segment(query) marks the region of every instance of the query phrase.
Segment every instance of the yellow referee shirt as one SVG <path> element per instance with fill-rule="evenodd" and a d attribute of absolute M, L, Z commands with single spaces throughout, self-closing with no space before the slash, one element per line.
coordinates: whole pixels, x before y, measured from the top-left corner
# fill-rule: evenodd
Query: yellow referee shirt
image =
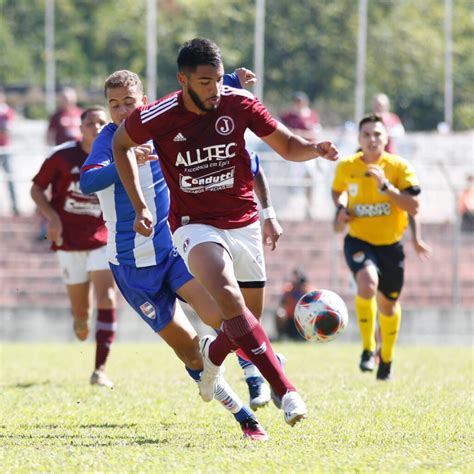
<path fill-rule="evenodd" d="M 408 217 L 406 212 L 398 207 L 386 194 L 379 190 L 373 177 L 366 175 L 368 165 L 362 161 L 362 151 L 353 156 L 342 159 L 337 166 L 332 187 L 335 192 L 348 192 L 348 208 L 353 218 L 349 223 L 349 234 L 353 237 L 363 240 L 374 245 L 391 245 L 401 240 L 408 223 Z M 386 177 L 392 185 L 401 190 L 420 185 L 414 169 L 404 158 L 384 152 L 378 161 L 372 164 L 380 166 L 384 171 Z"/>

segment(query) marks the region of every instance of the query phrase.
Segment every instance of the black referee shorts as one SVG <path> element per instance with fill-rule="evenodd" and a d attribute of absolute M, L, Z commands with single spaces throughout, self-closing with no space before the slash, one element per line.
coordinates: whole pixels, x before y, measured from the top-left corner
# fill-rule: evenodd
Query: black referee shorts
<path fill-rule="evenodd" d="M 356 238 L 346 235 L 344 242 L 344 253 L 347 264 L 355 276 L 358 271 L 364 267 L 369 265 L 373 265 L 377 268 L 379 279 L 378 289 L 387 299 L 396 300 L 399 298 L 403 286 L 404 276 L 404 261 L 405 257 L 401 241 L 390 245 L 383 245 L 377 246 Z"/>

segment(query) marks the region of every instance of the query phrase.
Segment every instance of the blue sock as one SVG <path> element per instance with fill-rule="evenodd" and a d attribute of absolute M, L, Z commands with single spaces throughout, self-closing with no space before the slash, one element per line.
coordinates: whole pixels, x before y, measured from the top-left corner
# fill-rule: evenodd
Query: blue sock
<path fill-rule="evenodd" d="M 246 360 L 239 356 L 237 356 L 239 364 L 242 369 L 244 369 L 252 365 L 253 365 L 251 361 Z"/>
<path fill-rule="evenodd" d="M 197 381 L 196 382 L 200 380 L 200 375 L 202 371 L 202 369 L 191 369 L 185 366 L 186 370 L 193 380 Z"/>
<path fill-rule="evenodd" d="M 240 423 L 244 421 L 248 418 L 254 416 L 252 411 L 248 407 L 244 405 L 241 410 L 233 415 L 238 422 Z"/>

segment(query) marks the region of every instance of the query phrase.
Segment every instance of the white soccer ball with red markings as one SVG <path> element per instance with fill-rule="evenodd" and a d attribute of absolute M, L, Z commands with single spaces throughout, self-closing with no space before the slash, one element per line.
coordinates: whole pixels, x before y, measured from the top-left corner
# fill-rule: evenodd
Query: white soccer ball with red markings
<path fill-rule="evenodd" d="M 296 327 L 301 336 L 308 341 L 328 342 L 334 339 L 343 332 L 348 323 L 348 311 L 346 305 L 341 297 L 332 291 L 324 289 L 310 291 L 302 296 L 296 305 L 294 317 Z"/>

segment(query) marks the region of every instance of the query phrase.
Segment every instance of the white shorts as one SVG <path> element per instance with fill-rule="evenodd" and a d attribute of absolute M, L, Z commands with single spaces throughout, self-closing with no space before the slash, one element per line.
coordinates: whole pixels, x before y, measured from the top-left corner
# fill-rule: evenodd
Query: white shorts
<path fill-rule="evenodd" d="M 226 249 L 233 261 L 234 273 L 238 282 L 242 284 L 243 287 L 247 286 L 252 287 L 252 283 L 264 283 L 266 279 L 265 265 L 260 221 L 257 221 L 245 227 L 234 229 L 219 229 L 209 225 L 201 224 L 189 224 L 181 227 L 176 230 L 173 236 L 173 241 L 178 251 L 188 267 L 188 256 L 190 251 L 195 245 L 206 242 L 216 242 Z M 265 285 L 256 285 L 260 287 Z"/>
<path fill-rule="evenodd" d="M 89 272 L 104 270 L 110 270 L 106 254 L 106 246 L 103 246 L 97 249 L 84 251 L 63 251 L 59 250 L 55 253 L 57 254 L 64 281 L 66 285 L 71 285 L 83 283 L 89 281 Z"/>

